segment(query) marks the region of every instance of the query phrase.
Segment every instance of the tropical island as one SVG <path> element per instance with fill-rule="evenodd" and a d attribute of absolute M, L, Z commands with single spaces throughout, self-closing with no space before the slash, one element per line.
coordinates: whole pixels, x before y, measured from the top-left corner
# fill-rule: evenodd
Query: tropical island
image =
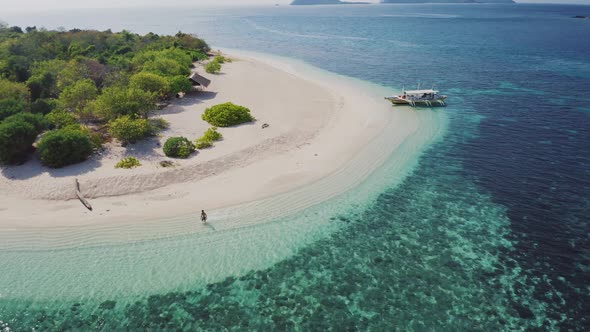
<path fill-rule="evenodd" d="M 208 211 L 272 197 L 300 188 L 296 195 L 304 195 L 298 204 L 274 205 L 269 209 L 284 213 L 301 209 L 338 194 L 360 181 L 387 159 L 404 140 L 418 129 L 419 115 L 391 112 L 380 96 L 358 93 L 358 86 L 344 84 L 341 79 L 318 74 L 304 67 L 293 72 L 293 65 L 258 55 L 214 53 L 205 41 L 196 36 L 180 32 L 173 36 L 73 29 L 54 31 L 33 27 L 4 26 L 0 27 L 0 205 L 0 226 L 31 225 L 76 225 L 80 223 L 129 222 L 192 214 L 205 207 Z M 321 190 L 308 185 L 323 180 Z"/>
<path fill-rule="evenodd" d="M 397 4 L 395 3 L 401 4 L 424 3 L 516 3 L 512 0 L 382 0 L 381 3 L 388 4 Z"/>

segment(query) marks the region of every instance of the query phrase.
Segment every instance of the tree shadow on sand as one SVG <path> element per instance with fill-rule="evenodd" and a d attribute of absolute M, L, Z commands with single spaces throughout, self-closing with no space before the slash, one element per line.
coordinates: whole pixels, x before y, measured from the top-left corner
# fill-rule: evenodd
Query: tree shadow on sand
<path fill-rule="evenodd" d="M 184 98 L 177 98 L 172 101 L 169 105 L 162 109 L 155 112 L 155 114 L 159 115 L 163 115 L 176 114 L 186 111 L 185 107 L 187 107 L 199 104 L 206 100 L 210 100 L 215 98 L 218 92 L 206 91 L 201 91 L 199 92 L 191 92 L 187 94 Z"/>
<path fill-rule="evenodd" d="M 86 161 L 76 164 L 56 169 L 47 167 L 43 165 L 37 155 L 35 155 L 29 160 L 22 165 L 14 166 L 4 166 L 1 171 L 2 175 L 9 179 L 19 181 L 31 179 L 42 174 L 47 173 L 52 177 L 57 178 L 82 175 L 93 171 L 101 165 L 100 157 L 96 155 Z"/>

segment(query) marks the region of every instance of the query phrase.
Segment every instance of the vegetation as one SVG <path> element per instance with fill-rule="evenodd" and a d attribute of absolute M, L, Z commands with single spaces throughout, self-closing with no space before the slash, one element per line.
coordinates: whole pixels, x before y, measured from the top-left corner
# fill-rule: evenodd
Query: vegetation
<path fill-rule="evenodd" d="M 205 149 L 213 146 L 213 142 L 209 140 L 197 139 L 195 142 L 195 147 L 200 150 L 203 149 Z"/>
<path fill-rule="evenodd" d="M 163 130 L 168 129 L 170 125 L 169 122 L 162 118 L 155 118 L 150 120 L 150 124 L 152 131 L 154 135 Z"/>
<path fill-rule="evenodd" d="M 12 82 L 5 79 L 0 79 L 0 121 L 1 121 L 10 116 L 18 113 L 26 111 L 29 103 L 29 93 L 26 85 L 16 82 Z M 0 60 L 0 66 L 2 65 L 2 60 Z M 0 54 L 0 59 L 1 59 L 1 52 Z"/>
<path fill-rule="evenodd" d="M 221 65 L 218 61 L 214 61 L 214 60 L 206 64 L 205 67 L 206 72 L 212 74 L 216 74 L 220 73 L 221 69 Z"/>
<path fill-rule="evenodd" d="M 115 168 L 120 168 L 129 169 L 141 166 L 141 164 L 139 160 L 137 158 L 133 157 L 128 157 L 123 159 L 115 165 Z"/>
<path fill-rule="evenodd" d="M 223 104 L 216 105 L 206 109 L 202 117 L 202 119 L 215 126 L 220 127 L 226 127 L 254 121 L 256 119 L 250 115 L 250 111 L 248 108 L 228 102 Z"/>
<path fill-rule="evenodd" d="M 65 128 L 51 131 L 44 135 L 41 139 L 38 145 L 38 150 L 41 161 L 47 166 L 54 168 L 58 168 L 77 163 L 85 160 L 93 153 L 93 147 L 88 133 L 77 125 L 73 125 Z"/>
<path fill-rule="evenodd" d="M 211 147 L 215 141 L 221 140 L 223 138 L 222 134 L 217 131 L 217 127 L 212 127 L 207 130 L 202 137 L 196 140 L 195 144 L 197 149 L 202 149 Z"/>
<path fill-rule="evenodd" d="M 70 126 L 74 124 L 92 124 L 100 126 L 109 123 L 109 134 L 126 144 L 146 137 L 155 130 L 147 120 L 159 101 L 190 90 L 191 85 L 187 78 L 193 61 L 206 59 L 209 48 L 204 41 L 191 35 L 180 32 L 173 36 L 160 36 L 151 32 L 143 36 L 125 31 L 118 33 L 74 29 L 69 31 L 50 31 L 29 27 L 23 29 L 0 24 L 0 134 L 0 163 L 21 163 L 33 149 L 32 144 L 41 131 L 31 118 L 19 118 L 7 124 L 7 119 L 15 115 L 32 113 L 44 115 L 49 128 L 57 129 L 44 136 L 43 160 L 46 164 L 56 167 L 87 158 L 84 153 L 78 154 L 76 150 L 71 158 L 66 160 L 60 153 L 74 149 L 69 140 L 76 136 L 84 137 L 81 147 L 89 137 L 95 149 L 101 146 L 104 139 L 102 135 L 84 127 L 73 130 Z M 53 152 L 58 153 L 54 158 L 47 155 Z"/>
<path fill-rule="evenodd" d="M 221 64 L 228 62 L 226 63 L 231 63 L 233 60 L 230 58 L 224 56 L 220 54 L 216 56 L 215 56 L 213 60 L 217 62 Z"/>
<path fill-rule="evenodd" d="M 29 154 L 33 151 L 33 145 L 39 133 L 42 132 L 44 124 L 41 117 L 23 113 L 11 116 L 5 119 L 0 125 L 0 162 L 7 164 L 18 164 L 23 162 L 27 159 Z"/>
<path fill-rule="evenodd" d="M 63 110 L 54 110 L 45 116 L 46 119 L 53 128 L 60 129 L 73 124 L 76 124 L 76 118 L 70 113 Z"/>
<path fill-rule="evenodd" d="M 153 131 L 149 121 L 146 119 L 136 119 L 126 115 L 109 122 L 108 127 L 108 131 L 112 136 L 120 141 L 123 146 L 136 142 L 152 135 Z"/>
<path fill-rule="evenodd" d="M 165 99 L 169 97 L 171 93 L 170 83 L 165 77 L 155 74 L 147 72 L 140 72 L 130 77 L 130 87 L 139 90 L 143 91 L 147 91 L 155 95 L 160 99 Z"/>
<path fill-rule="evenodd" d="M 181 158 L 185 159 L 189 157 L 195 150 L 195 145 L 191 141 L 184 137 L 171 137 L 166 141 L 164 145 L 163 150 L 166 156 L 174 158 Z"/>

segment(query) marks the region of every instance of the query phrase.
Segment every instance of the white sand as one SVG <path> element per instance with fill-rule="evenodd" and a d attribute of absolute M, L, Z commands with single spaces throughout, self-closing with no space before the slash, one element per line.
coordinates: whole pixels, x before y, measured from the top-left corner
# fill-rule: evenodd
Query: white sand
<path fill-rule="evenodd" d="M 19 167 L 4 167 L 0 173 L 0 230 L 8 231 L 17 229 L 52 230 L 61 227 L 60 232 L 80 225 L 97 228 L 118 225 L 147 225 L 161 236 L 172 233 L 197 220 L 200 209 L 206 209 L 216 228 L 227 229 L 254 224 L 299 211 L 337 195 L 357 185 L 422 128 L 421 124 L 430 114 L 401 108 L 393 110 L 382 97 L 366 94 L 348 81 L 333 79 L 317 80 L 314 75 L 302 76 L 297 69 L 279 61 L 260 61 L 242 55 L 232 63 L 224 64 L 222 75 L 208 76 L 213 81 L 208 91 L 185 98 L 157 113 L 172 125 L 162 136 L 124 149 L 113 144 L 103 153 L 84 163 L 57 170 L 42 167 L 36 158 Z M 159 162 L 167 159 L 159 146 L 170 136 L 185 136 L 192 140 L 198 138 L 210 126 L 200 118 L 206 107 L 229 101 L 249 107 L 258 121 L 233 128 L 220 128 L 225 139 L 185 160 L 174 160 L 179 165 L 173 169 L 159 167 Z M 75 198 L 73 181 L 76 177 L 80 182 L 82 191 L 89 199 L 95 210 L 89 213 Z M 144 166 L 130 170 L 115 169 L 113 165 L 125 156 L 136 156 Z M 410 160 L 436 134 L 431 132 L 413 151 L 406 151 Z M 271 127 L 261 130 L 262 123 L 268 123 Z"/>

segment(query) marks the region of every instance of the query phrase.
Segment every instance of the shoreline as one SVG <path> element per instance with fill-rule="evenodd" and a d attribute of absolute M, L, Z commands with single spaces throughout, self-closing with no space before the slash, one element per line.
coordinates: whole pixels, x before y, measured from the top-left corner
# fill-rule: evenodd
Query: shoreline
<path fill-rule="evenodd" d="M 6 270 L 0 277 L 0 284 L 7 285 L 3 299 L 44 301 L 71 300 L 87 297 L 90 291 L 93 299 L 117 299 L 124 302 L 136 296 L 161 292 L 190 290 L 196 286 L 220 281 L 229 276 L 239 277 L 253 270 L 261 270 L 289 257 L 302 248 L 345 227 L 349 218 L 357 218 L 387 189 L 401 182 L 414 168 L 424 150 L 443 135 L 447 121 L 445 113 L 428 110 L 418 112 L 408 108 L 393 109 L 379 96 L 390 89 L 370 83 L 323 71 L 306 64 L 274 57 L 258 57 L 253 62 L 264 67 L 271 63 L 281 73 L 302 82 L 300 76 L 307 78 L 306 84 L 322 91 L 324 86 L 362 101 L 362 107 L 352 107 L 352 116 L 344 111 L 324 122 L 321 130 L 309 143 L 266 159 L 194 182 L 181 183 L 142 193 L 116 197 L 105 197 L 92 200 L 96 211 L 83 213 L 83 206 L 77 201 L 0 200 L 0 209 L 15 205 L 37 212 L 34 218 L 6 221 L 7 210 L 0 211 L 0 260 L 18 268 Z M 200 205 L 194 202 L 207 200 L 219 202 L 223 207 L 206 209 L 210 221 L 203 225 L 199 219 Z M 319 150 L 328 162 L 320 164 L 314 153 Z M 264 182 L 254 176 L 262 171 L 270 177 Z M 375 124 L 368 136 L 350 134 L 354 132 L 367 135 L 367 124 Z M 241 142 L 237 139 L 223 133 L 227 142 Z M 149 283 L 136 283 L 147 275 L 151 276 Z M 292 173 L 298 167 L 307 169 L 308 173 Z M 25 281 L 19 271 L 31 271 Z M 239 53 L 245 62 L 249 54 Z M 121 261 L 127 262 L 127 268 L 121 269 Z M 127 205 L 115 205 L 123 199 Z M 212 149 L 222 152 L 221 145 Z M 350 150 L 351 141 L 357 144 Z"/>
<path fill-rule="evenodd" d="M 250 106 L 252 97 L 264 96 L 262 104 L 250 108 L 259 121 L 247 128 L 222 128 L 225 139 L 210 150 L 204 150 L 176 170 L 153 173 L 143 167 L 131 170 L 108 170 L 107 174 L 122 173 L 130 175 L 102 177 L 100 168 L 83 175 L 57 178 L 65 189 L 55 190 L 56 178 L 28 180 L 40 183 L 63 199 L 65 195 L 73 196 L 68 183 L 76 177 L 80 179 L 83 191 L 95 208 L 94 212 L 86 212 L 77 200 L 42 200 L 19 197 L 5 192 L 6 184 L 12 184 L 11 193 L 19 192 L 19 181 L 1 178 L 0 229 L 38 229 L 116 224 L 140 224 L 158 220 L 183 219 L 189 222 L 203 208 L 208 211 L 211 220 L 224 221 L 225 210 L 256 204 L 293 191 L 302 190 L 320 181 L 328 182 L 317 189 L 322 193 L 303 204 L 292 204 L 288 207 L 273 204 L 275 211 L 267 211 L 266 216 L 252 217 L 253 223 L 258 223 L 306 208 L 343 193 L 361 182 L 385 160 L 406 138 L 419 130 L 420 114 L 411 110 L 395 109 L 355 86 L 353 81 L 338 81 L 336 77 L 326 78 L 325 72 L 315 76 L 303 71 L 292 62 L 284 62 L 280 59 L 231 50 L 230 55 L 237 54 L 236 62 L 224 66 L 227 73 L 215 77 L 210 89 L 215 95 L 211 98 L 193 103 L 190 97 L 164 110 L 163 118 L 172 119 L 169 136 L 186 133 L 175 127 L 175 123 L 198 122 L 205 107 L 227 101 L 232 101 Z M 237 93 L 242 87 L 241 75 L 251 75 L 248 81 L 259 89 Z M 299 109 L 291 107 L 273 118 L 273 109 L 286 103 L 300 103 Z M 348 167 L 352 178 L 329 181 Z M 268 92 L 260 87 L 265 79 L 272 81 Z M 360 157 L 362 166 L 354 165 L 362 151 L 370 151 L 375 150 Z M 223 229 L 240 227 L 229 220 Z M 262 122 L 269 122 L 271 126 L 264 130 L 258 129 Z M 102 168 L 115 164 L 116 159 L 109 158 Z M 198 131 L 209 126 L 205 123 L 193 131 L 196 139 Z M 273 98 L 267 98 L 287 90 L 287 94 Z M 253 75 L 264 76 L 258 83 Z M 256 113 L 266 107 L 262 117 Z M 108 190 L 100 190 L 99 184 Z M 248 146 L 242 147 L 244 141 Z"/>

